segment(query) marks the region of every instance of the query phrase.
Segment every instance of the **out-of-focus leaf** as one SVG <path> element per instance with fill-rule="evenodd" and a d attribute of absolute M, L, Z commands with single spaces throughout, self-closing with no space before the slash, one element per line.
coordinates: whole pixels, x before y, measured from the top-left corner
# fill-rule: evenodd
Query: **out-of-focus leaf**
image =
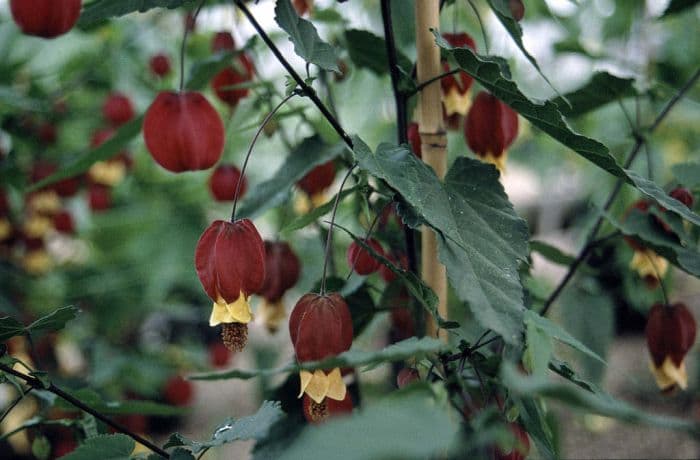
<path fill-rule="evenodd" d="M 537 252 L 550 261 L 559 265 L 568 266 L 575 260 L 574 256 L 564 253 L 559 249 L 545 242 L 534 240 L 530 240 L 530 248 L 533 252 Z"/>
<path fill-rule="evenodd" d="M 648 425 L 685 432 L 696 437 L 700 435 L 700 425 L 693 421 L 648 413 L 629 404 L 600 391 L 596 392 L 590 392 L 568 383 L 555 382 L 543 377 L 527 376 L 521 373 L 510 363 L 504 362 L 502 366 L 500 375 L 505 386 L 511 390 L 514 394 L 529 397 L 543 397 L 553 399 L 584 411 L 621 420 L 628 423 Z"/>
<path fill-rule="evenodd" d="M 556 104 L 563 115 L 569 117 L 574 117 L 579 116 L 599 108 L 611 102 L 614 102 L 623 98 L 635 96 L 637 93 L 633 85 L 635 79 L 617 77 L 606 72 L 596 72 L 587 83 L 578 89 L 566 94 L 562 97 L 556 98 L 551 101 Z M 570 104 L 565 103 L 564 97 Z"/>
<path fill-rule="evenodd" d="M 687 187 L 694 188 L 700 186 L 700 163 L 692 162 L 688 162 L 684 163 L 674 164 L 671 168 L 674 177 L 683 185 Z"/>
<path fill-rule="evenodd" d="M 51 445 L 48 439 L 44 436 L 40 436 L 42 435 L 36 437 L 32 443 L 31 449 L 32 453 L 37 460 L 47 460 L 51 452 Z"/>
<path fill-rule="evenodd" d="M 546 418 L 546 411 L 541 407 L 540 402 L 532 398 L 521 398 L 519 401 L 519 420 L 529 435 L 535 442 L 539 454 L 545 459 L 550 460 L 554 460 L 559 458 L 556 452 L 552 430 Z"/>
<path fill-rule="evenodd" d="M 289 0 L 277 0 L 275 11 L 275 20 L 282 29 L 286 31 L 289 36 L 290 40 L 294 45 L 294 50 L 296 54 L 306 61 L 316 65 L 325 70 L 332 71 L 339 71 L 337 64 L 338 58 L 336 51 L 332 46 L 321 39 L 312 23 L 298 16 L 294 8 Z"/>
<path fill-rule="evenodd" d="M 97 459 L 104 460 L 130 460 L 133 451 L 136 443 L 128 436 L 121 434 L 115 434 L 113 435 L 99 435 L 85 440 L 85 442 L 72 452 L 62 457 L 61 460 L 93 460 Z"/>
<path fill-rule="evenodd" d="M 82 11 L 79 24 L 82 27 L 88 26 L 99 21 L 125 15 L 134 12 L 144 12 L 154 8 L 165 8 L 174 9 L 183 6 L 194 6 L 197 0 L 96 0 L 86 4 Z"/>
<path fill-rule="evenodd" d="M 111 415 L 118 415 L 137 414 L 159 416 L 172 416 L 185 414 L 187 410 L 186 408 L 176 407 L 150 401 L 140 400 L 112 401 L 105 401 L 93 390 L 88 388 L 71 392 L 71 395 L 98 411 L 104 414 Z M 56 405 L 62 409 L 68 411 L 76 411 L 79 410 L 69 403 L 62 400 L 57 400 Z"/>
<path fill-rule="evenodd" d="M 361 168 L 391 185 L 431 227 L 439 232 L 440 259 L 446 265 L 451 284 L 462 301 L 467 302 L 475 318 L 483 327 L 492 329 L 510 343 L 519 343 L 522 331 L 523 293 L 518 274 L 519 262 L 527 258 L 528 229 L 525 223 L 515 212 L 504 191 L 495 167 L 467 158 L 458 158 L 442 182 L 438 179 L 433 170 L 418 159 L 404 146 L 380 145 L 374 154 L 360 138 L 356 136 L 353 140 L 355 147 L 354 152 Z"/>
<path fill-rule="evenodd" d="M 525 311 L 524 320 L 528 326 L 534 326 L 552 338 L 573 348 L 600 362 L 605 363 L 605 361 L 601 357 L 562 328 L 561 326 L 531 310 Z"/>
<path fill-rule="evenodd" d="M 696 6 L 700 3 L 700 0 L 671 0 L 666 9 L 660 18 L 666 18 L 669 16 L 679 13 Z"/>
<path fill-rule="evenodd" d="M 311 370 L 320 369 L 327 369 L 337 367 L 358 367 L 367 366 L 372 367 L 384 363 L 401 361 L 411 358 L 419 358 L 429 353 L 436 353 L 442 351 L 445 345 L 439 340 L 429 337 L 418 338 L 413 337 L 388 346 L 382 350 L 374 351 L 364 351 L 352 349 L 337 356 L 320 361 L 300 364 L 290 364 L 276 369 L 256 370 L 241 370 L 237 369 L 221 372 L 197 374 L 187 377 L 192 380 L 248 379 L 260 376 L 268 376 L 280 373 L 295 372 L 301 369 Z"/>
<path fill-rule="evenodd" d="M 4 111 L 8 109 L 27 111 L 47 111 L 49 107 L 47 103 L 44 101 L 19 94 L 15 88 L 4 86 L 0 86 L 0 111 Z"/>
<path fill-rule="evenodd" d="M 252 439 L 257 440 L 266 437 L 271 427 L 284 416 L 279 402 L 275 401 L 264 401 L 259 409 L 255 414 L 236 420 L 232 418 L 228 418 L 214 430 L 210 440 L 202 442 L 191 440 L 177 433 L 171 435 L 164 448 L 168 448 L 178 446 L 187 446 L 196 454 L 206 449 L 218 446 L 240 440 L 247 440 Z"/>
<path fill-rule="evenodd" d="M 336 195 L 323 204 L 315 208 L 307 213 L 298 217 L 284 227 L 280 232 L 282 235 L 289 235 L 295 231 L 303 228 L 315 221 L 324 215 L 332 211 L 337 195 Z M 347 196 L 357 191 L 357 187 L 351 187 L 340 192 L 340 199 L 341 201 Z"/>
<path fill-rule="evenodd" d="M 546 375 L 550 358 L 553 351 L 552 337 L 545 331 L 536 325 L 535 321 L 529 321 L 527 315 L 525 319 L 526 331 L 526 345 L 523 356 L 523 362 L 526 368 L 535 375 Z"/>
<path fill-rule="evenodd" d="M 660 187 L 654 182 L 640 175 L 636 172 L 631 170 L 625 170 L 626 174 L 633 183 L 642 193 L 651 198 L 657 203 L 663 207 L 675 213 L 696 225 L 700 225 L 700 217 L 683 204 L 670 196 Z"/>
<path fill-rule="evenodd" d="M 384 39 L 366 30 L 351 29 L 344 32 L 350 58 L 355 65 L 359 68 L 366 68 L 379 75 L 386 74 L 389 72 L 388 61 Z M 397 50 L 397 62 L 400 68 L 408 72 L 412 66 L 410 59 Z"/>
<path fill-rule="evenodd" d="M 67 322 L 75 318 L 81 310 L 74 306 L 65 306 L 67 307 L 62 307 L 47 315 L 35 321 L 28 326 L 27 327 L 27 331 L 31 334 L 39 332 L 52 332 L 60 330 L 64 328 Z"/>
<path fill-rule="evenodd" d="M 216 74 L 225 68 L 231 66 L 236 53 L 230 52 L 220 52 L 206 58 L 197 62 L 192 66 L 185 86 L 189 90 L 199 90 L 205 87 L 212 79 Z"/>
<path fill-rule="evenodd" d="M 170 460 L 195 460 L 195 458 L 190 451 L 182 448 L 175 448 L 170 454 Z M 155 455 L 154 460 L 161 460 L 160 456 Z M 150 456 L 149 459 L 150 460 Z"/>
<path fill-rule="evenodd" d="M 0 318 L 0 342 L 3 342 L 15 336 L 21 335 L 25 333 L 25 328 L 23 324 L 18 321 L 14 318 L 9 316 Z"/>
<path fill-rule="evenodd" d="M 287 158 L 282 166 L 274 173 L 270 179 L 258 184 L 249 191 L 239 205 L 238 216 L 251 218 L 259 215 L 269 209 L 282 203 L 288 195 L 289 191 L 294 184 L 316 166 L 332 159 L 341 154 L 345 148 L 342 144 L 330 145 L 326 144 L 319 137 L 309 137 L 297 146 Z"/>
<path fill-rule="evenodd" d="M 143 117 L 139 116 L 124 125 L 117 130 L 114 136 L 99 146 L 80 156 L 74 161 L 61 167 L 57 172 L 34 184 L 27 188 L 25 192 L 30 192 L 64 179 L 74 177 L 88 170 L 95 162 L 109 159 L 120 151 L 125 148 L 125 145 L 140 133 Z"/>
<path fill-rule="evenodd" d="M 408 394 L 401 398 L 389 398 L 365 407 L 349 416 L 330 420 L 318 426 L 308 426 L 281 455 L 279 460 L 301 459 L 308 460 L 333 458 L 335 460 L 369 460 L 395 458 L 409 459 L 445 456 L 458 430 L 456 419 L 445 408 L 438 405 L 433 398 L 423 394 Z"/>

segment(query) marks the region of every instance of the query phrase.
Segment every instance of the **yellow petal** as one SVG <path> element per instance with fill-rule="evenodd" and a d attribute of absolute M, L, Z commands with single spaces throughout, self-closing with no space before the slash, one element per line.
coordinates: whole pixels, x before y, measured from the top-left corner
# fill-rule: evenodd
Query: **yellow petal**
<path fill-rule="evenodd" d="M 222 323 L 232 323 L 236 322 L 246 324 L 252 320 L 252 312 L 246 296 L 241 292 L 238 298 L 233 302 L 227 304 L 223 298 L 219 297 L 216 302 L 214 302 L 209 324 L 213 327 Z"/>
<path fill-rule="evenodd" d="M 31 197 L 29 204 L 29 208 L 39 213 L 51 214 L 60 210 L 62 205 L 59 197 L 55 191 L 51 190 L 45 190 L 47 191 L 38 192 Z"/>
<path fill-rule="evenodd" d="M 313 376 L 312 372 L 307 371 L 303 370 L 301 371 L 300 372 L 300 380 L 301 384 L 300 391 L 298 398 L 301 398 L 303 395 Z"/>
<path fill-rule="evenodd" d="M 507 159 L 507 151 L 505 151 L 499 156 L 495 156 L 489 152 L 484 156 L 477 156 L 480 160 L 487 163 L 494 164 L 501 173 L 505 172 L 505 167 Z"/>
<path fill-rule="evenodd" d="M 273 333 L 277 331 L 280 325 L 286 318 L 286 312 L 283 304 L 281 300 L 276 302 L 268 302 L 267 300 L 263 300 L 258 310 L 259 314 L 258 317 L 262 323 L 268 330 L 269 332 Z"/>
<path fill-rule="evenodd" d="M 35 238 L 40 238 L 44 237 L 51 228 L 53 224 L 51 219 L 47 217 L 39 215 L 33 215 L 26 220 L 23 227 L 25 233 L 28 237 Z"/>
<path fill-rule="evenodd" d="M 299 193 L 294 200 L 293 207 L 296 214 L 306 214 L 312 209 L 312 205 L 309 199 L 305 193 Z"/>
<path fill-rule="evenodd" d="M 630 263 L 630 269 L 637 271 L 641 278 L 652 277 L 656 279 L 665 276 L 668 269 L 669 264 L 667 260 L 648 248 L 641 251 L 635 250 L 632 260 Z"/>
<path fill-rule="evenodd" d="M 95 162 L 88 172 L 88 175 L 93 182 L 108 186 L 114 186 L 122 181 L 126 174 L 126 167 L 122 161 L 113 161 L 107 162 L 105 161 Z"/>
<path fill-rule="evenodd" d="M 450 116 L 456 113 L 464 116 L 467 114 L 471 105 L 471 91 L 468 91 L 462 95 L 456 88 L 452 88 L 448 93 L 443 94 L 442 99 L 446 115 Z"/>
<path fill-rule="evenodd" d="M 320 404 L 327 395 L 330 383 L 328 378 L 322 370 L 315 370 L 310 379 L 306 376 L 307 381 L 305 385 L 302 382 L 302 391 L 308 395 L 311 399 Z"/>
<path fill-rule="evenodd" d="M 328 391 L 326 395 L 328 398 L 340 401 L 345 399 L 346 394 L 347 390 L 344 382 L 339 368 L 335 368 L 328 374 L 327 378 L 329 382 L 329 386 Z"/>
<path fill-rule="evenodd" d="M 327 197 L 326 193 L 322 191 L 315 194 L 310 197 L 312 208 L 316 208 L 326 203 L 328 197 Z"/>

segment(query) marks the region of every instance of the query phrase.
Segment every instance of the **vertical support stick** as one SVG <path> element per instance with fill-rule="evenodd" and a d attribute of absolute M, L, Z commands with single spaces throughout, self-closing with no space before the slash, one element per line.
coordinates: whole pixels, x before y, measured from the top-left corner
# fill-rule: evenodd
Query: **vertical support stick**
<path fill-rule="evenodd" d="M 434 169 L 439 178 L 445 178 L 447 158 L 446 150 L 447 142 L 443 121 L 440 80 L 436 80 L 422 89 L 419 101 L 420 115 L 419 128 L 422 144 L 422 156 L 424 161 Z M 417 61 L 417 84 L 437 77 L 441 72 L 440 53 L 430 29 L 439 30 L 439 0 L 420 0 L 415 2 Z M 421 277 L 435 292 L 439 298 L 438 311 L 443 318 L 447 319 L 447 284 L 446 269 L 438 260 L 436 235 L 431 229 L 424 227 L 421 233 L 422 248 L 421 259 Z M 426 324 L 426 335 L 436 336 L 437 328 L 435 323 L 430 317 Z M 446 341 L 447 337 L 443 330 L 442 338 Z"/>

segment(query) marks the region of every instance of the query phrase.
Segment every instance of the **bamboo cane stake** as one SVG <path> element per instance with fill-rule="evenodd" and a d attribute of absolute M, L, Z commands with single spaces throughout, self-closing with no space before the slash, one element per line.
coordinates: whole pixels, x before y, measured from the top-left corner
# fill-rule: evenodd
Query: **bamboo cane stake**
<path fill-rule="evenodd" d="M 447 142 L 443 121 L 440 80 L 436 80 L 422 89 L 419 100 L 419 128 L 422 144 L 422 156 L 425 163 L 432 167 L 441 180 L 445 177 L 447 158 L 446 146 Z M 442 71 L 440 63 L 440 52 L 430 29 L 439 30 L 439 0 L 417 0 L 415 4 L 417 60 L 417 80 L 419 84 L 438 76 Z M 421 232 L 422 249 L 421 256 L 421 277 L 435 292 L 439 299 L 438 312 L 443 318 L 447 318 L 447 284 L 446 269 L 438 260 L 436 235 L 431 229 L 424 227 Z M 437 326 L 431 317 L 426 323 L 426 335 L 436 336 Z M 444 340 L 448 337 L 443 330 L 440 337 Z"/>

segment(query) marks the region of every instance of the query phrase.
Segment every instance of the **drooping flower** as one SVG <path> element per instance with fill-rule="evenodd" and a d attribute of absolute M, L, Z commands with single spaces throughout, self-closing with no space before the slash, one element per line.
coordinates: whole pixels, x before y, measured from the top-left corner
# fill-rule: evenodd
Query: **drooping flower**
<path fill-rule="evenodd" d="M 280 324 L 286 317 L 285 309 L 282 300 L 284 293 L 295 285 L 299 278 L 301 270 L 301 264 L 299 259 L 287 242 L 281 242 L 265 241 L 266 273 L 263 285 L 259 293 L 264 299 L 259 309 L 262 322 L 271 333 L 276 332 Z"/>
<path fill-rule="evenodd" d="M 472 151 L 483 161 L 494 164 L 500 171 L 504 170 L 507 157 L 507 149 L 517 137 L 518 129 L 518 114 L 494 96 L 485 92 L 480 92 L 476 97 L 465 120 L 464 133 L 467 143 Z"/>
<path fill-rule="evenodd" d="M 240 170 L 234 164 L 220 164 L 214 171 L 210 177 L 208 185 L 211 193 L 215 200 L 221 202 L 234 200 L 239 181 L 242 181 L 240 186 L 238 198 L 242 198 L 245 194 L 247 190 L 247 179 L 242 175 Z"/>
<path fill-rule="evenodd" d="M 651 289 L 658 287 L 660 281 L 668 271 L 669 263 L 666 259 L 633 238 L 625 235 L 624 240 L 634 251 L 632 259 L 629 266 L 631 270 L 636 271 L 644 281 L 647 286 Z M 626 219 L 629 214 L 635 210 L 647 214 L 652 205 L 651 203 L 645 200 L 638 200 L 629 207 L 625 213 L 623 219 Z"/>
<path fill-rule="evenodd" d="M 380 268 L 381 264 L 369 251 L 353 240 L 347 251 L 347 261 L 350 268 L 360 275 L 368 275 L 375 272 Z M 370 238 L 365 240 L 365 244 L 373 249 L 378 254 L 383 255 L 384 253 L 382 246 L 375 238 Z"/>
<path fill-rule="evenodd" d="M 334 162 L 332 160 L 315 167 L 305 175 L 302 179 L 297 182 L 297 186 L 308 196 L 310 203 L 302 203 L 295 207 L 301 212 L 306 212 L 310 208 L 318 206 L 324 203 L 326 198 L 325 192 L 334 182 L 336 174 L 336 170 Z"/>
<path fill-rule="evenodd" d="M 696 335 L 696 323 L 694 317 L 685 304 L 679 303 L 668 305 L 657 303 L 650 309 L 646 329 L 646 340 L 651 357 L 650 368 L 660 389 L 667 392 L 677 387 L 687 389 L 687 373 L 685 363 L 685 356 L 694 343 Z"/>
<path fill-rule="evenodd" d="M 463 115 L 467 114 L 470 106 L 470 89 L 473 83 L 472 77 L 464 71 L 460 71 L 458 73 L 444 77 L 440 80 L 442 89 L 442 98 L 445 114 L 448 117 L 456 114 Z M 442 36 L 452 47 L 468 47 L 475 51 L 476 47 L 474 40 L 467 33 L 459 33 L 453 34 L 447 33 Z M 448 72 L 450 68 L 448 61 L 442 61 L 443 72 Z"/>
<path fill-rule="evenodd" d="M 82 4 L 82 0 L 10 0 L 10 9 L 14 20 L 24 34 L 48 38 L 53 38 L 68 32 L 75 24 L 79 17 Z"/>
<path fill-rule="evenodd" d="M 252 222 L 247 219 L 240 219 L 232 223 L 220 220 L 213 222 L 204 232 L 200 238 L 195 251 L 195 265 L 197 274 L 204 289 L 213 302 L 213 308 L 209 322 L 211 327 L 223 324 L 222 335 L 223 341 L 233 352 L 242 350 L 247 340 L 247 324 L 252 318 L 252 312 L 247 299 L 261 288 L 265 277 L 265 256 L 263 240 Z"/>
<path fill-rule="evenodd" d="M 105 119 L 114 126 L 117 127 L 122 125 L 133 119 L 135 114 L 133 106 L 130 99 L 122 93 L 118 92 L 113 92 L 108 96 L 103 105 L 102 112 Z"/>

